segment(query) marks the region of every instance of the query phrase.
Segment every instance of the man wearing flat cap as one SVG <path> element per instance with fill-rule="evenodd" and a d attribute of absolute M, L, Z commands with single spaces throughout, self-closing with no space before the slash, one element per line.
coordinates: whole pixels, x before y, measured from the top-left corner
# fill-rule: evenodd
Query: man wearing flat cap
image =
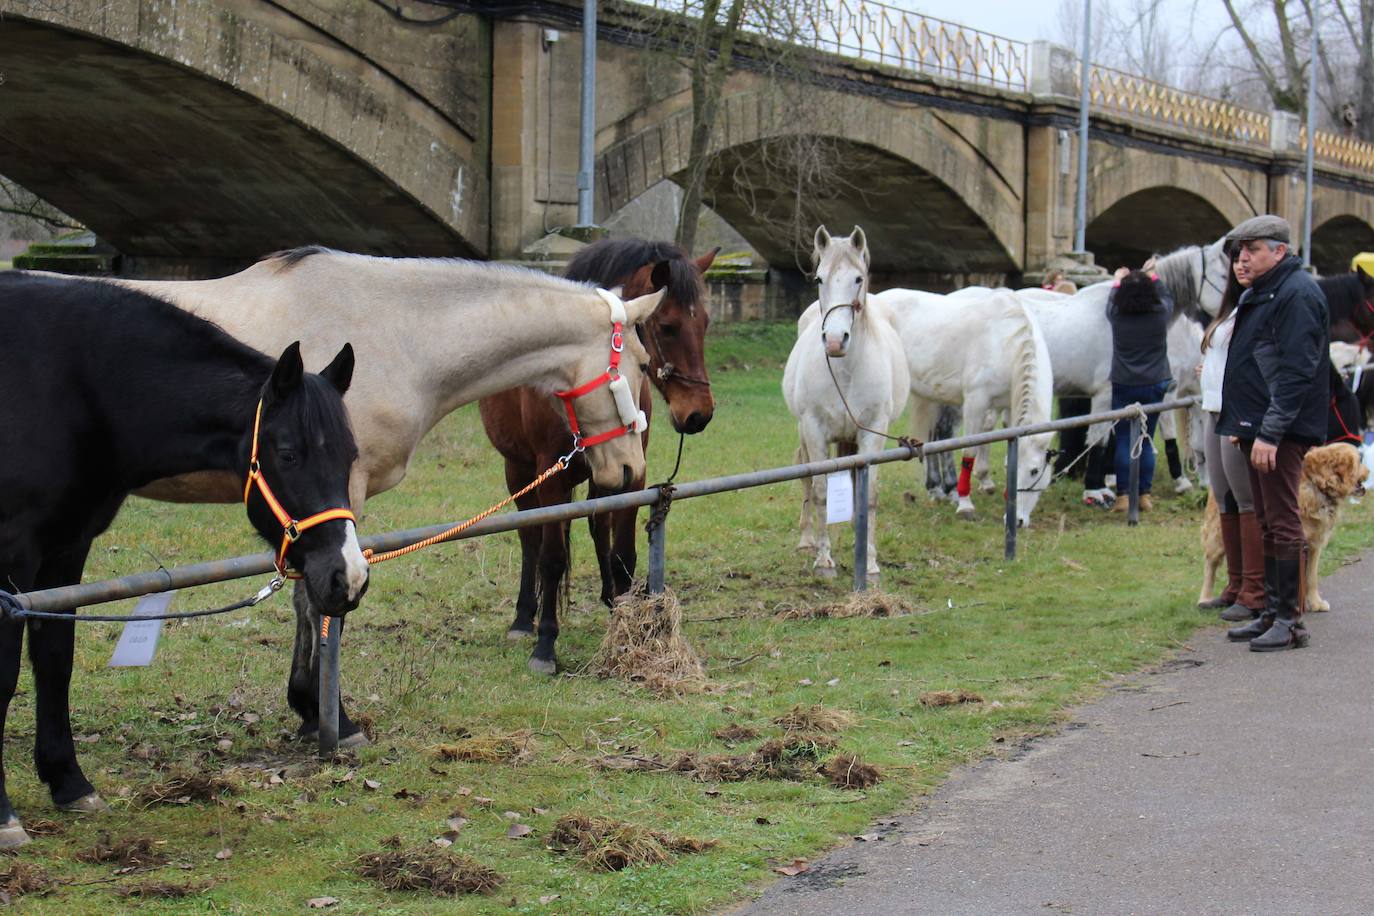
<path fill-rule="evenodd" d="M 1227 631 L 1231 641 L 1248 641 L 1253 651 L 1272 651 L 1305 646 L 1310 638 L 1301 620 L 1305 539 L 1297 506 L 1304 454 L 1310 447 L 1323 443 L 1327 426 L 1329 318 L 1325 298 L 1316 283 L 1289 251 L 1290 230 L 1286 219 L 1265 214 L 1244 221 L 1227 235 L 1227 243 L 1239 247 L 1238 267 L 1252 282 L 1239 301 L 1224 374 L 1221 409 L 1216 426 L 1218 434 L 1232 437 L 1247 455 L 1256 511 L 1262 530 L 1267 607 L 1250 623 Z"/>

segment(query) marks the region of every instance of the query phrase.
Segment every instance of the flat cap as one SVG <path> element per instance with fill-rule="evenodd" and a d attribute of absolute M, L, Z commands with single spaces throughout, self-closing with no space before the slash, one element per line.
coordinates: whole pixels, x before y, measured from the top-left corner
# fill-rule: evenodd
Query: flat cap
<path fill-rule="evenodd" d="M 1273 214 L 1262 214 L 1243 221 L 1226 235 L 1226 241 L 1246 241 L 1260 239 L 1270 239 L 1285 243 L 1290 243 L 1290 226 L 1287 220 Z"/>

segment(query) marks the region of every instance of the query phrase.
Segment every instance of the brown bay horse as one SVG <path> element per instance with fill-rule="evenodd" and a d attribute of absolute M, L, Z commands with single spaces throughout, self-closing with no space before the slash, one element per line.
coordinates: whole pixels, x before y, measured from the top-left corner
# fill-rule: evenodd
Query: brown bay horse
<path fill-rule="evenodd" d="M 704 338 L 709 322 L 703 277 L 719 249 L 693 260 L 673 243 L 635 240 L 604 240 L 588 246 L 574 257 L 563 276 L 609 288 L 621 286 L 626 297 L 666 289 L 661 305 L 636 328 L 649 355 L 649 368 L 639 391 L 639 405 L 646 415 L 651 414 L 650 378 L 667 402 L 674 430 L 686 435 L 702 431 L 713 417 L 714 403 L 704 358 Z M 573 437 L 560 401 L 536 387 L 520 387 L 479 400 L 480 413 L 488 438 L 504 458 L 507 486 L 513 493 L 573 449 Z M 508 634 L 512 639 L 535 636 L 535 612 L 539 611 L 538 637 L 529 662 L 532 671 L 551 674 L 557 671 L 555 648 L 558 631 L 558 602 L 566 599 L 570 561 L 568 521 L 520 530 L 522 565 L 516 615 Z M 589 520 L 602 580 L 601 599 L 607 604 L 629 589 L 636 564 L 636 510 L 626 510 Z M 568 503 L 574 487 L 590 478 L 582 454 L 577 454 L 568 468 L 516 502 L 520 510 Z M 592 481 L 589 496 L 606 494 Z M 634 480 L 632 489 L 643 489 L 645 475 Z M 647 450 L 648 431 L 642 441 Z"/>

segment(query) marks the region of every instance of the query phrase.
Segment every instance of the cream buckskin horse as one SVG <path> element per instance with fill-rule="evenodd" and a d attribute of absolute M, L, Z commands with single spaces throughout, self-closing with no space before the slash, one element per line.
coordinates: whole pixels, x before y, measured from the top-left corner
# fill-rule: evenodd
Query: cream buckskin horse
<path fill-rule="evenodd" d="M 799 464 L 826 459 L 834 442 L 843 453 L 871 454 L 882 450 L 887 427 L 900 414 L 910 385 L 907 362 L 889 311 L 868 294 L 869 252 L 863 230 L 856 226 L 848 237 L 836 239 L 822 226 L 815 232 L 813 257 L 819 284 L 819 297 L 798 320 L 798 337 L 786 363 L 782 387 L 787 406 L 797 419 L 800 445 L 796 456 Z M 823 476 L 801 481 L 803 496 L 798 549 L 815 551 L 814 572 L 826 578 L 837 575 L 831 554 L 827 522 L 827 482 Z M 870 468 L 868 491 L 869 542 L 866 568 L 868 577 L 879 576 L 876 546 L 877 465 Z"/>
<path fill-rule="evenodd" d="M 236 274 L 219 279 L 195 281 L 110 281 L 152 294 L 216 324 L 241 341 L 265 352 L 277 352 L 299 336 L 307 364 L 322 364 L 350 340 L 357 351 L 357 365 L 345 402 L 360 454 L 348 482 L 351 507 L 358 513 L 368 498 L 400 484 L 421 438 L 442 418 L 465 403 L 523 384 L 550 390 L 569 390 L 606 372 L 612 343 L 612 301 L 624 308 L 626 324 L 620 372 L 637 392 L 648 356 L 629 327 L 649 317 L 663 296 L 661 291 L 625 302 L 587 286 L 525 269 L 458 260 L 381 258 L 310 247 L 275 254 Z M 315 637 L 319 616 L 306 589 L 296 586 L 293 596 L 297 629 L 288 694 L 289 705 L 302 717 L 301 734 L 308 737 L 318 728 L 318 662 Z M 639 435 L 624 435 L 586 450 L 594 479 L 605 489 L 619 490 L 644 473 L 644 457 Z M 230 502 L 242 499 L 242 482 L 229 475 L 202 474 L 159 482 L 139 493 L 153 498 L 185 502 Z M 625 423 L 611 392 L 604 385 L 574 401 L 580 425 L 588 436 Z M 365 743 L 365 737 L 340 706 L 340 744 L 348 746 Z"/>

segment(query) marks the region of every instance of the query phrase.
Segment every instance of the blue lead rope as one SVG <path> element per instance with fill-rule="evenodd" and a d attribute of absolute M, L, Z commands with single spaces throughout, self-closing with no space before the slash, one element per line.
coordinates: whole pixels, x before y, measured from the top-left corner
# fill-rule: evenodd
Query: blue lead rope
<path fill-rule="evenodd" d="M 253 597 L 222 607 L 208 610 L 152 615 L 79 615 L 72 613 L 34 611 L 24 607 L 13 594 L 0 589 L 0 608 L 10 620 L 21 620 L 26 618 L 55 620 L 70 622 L 124 622 L 150 620 L 169 620 L 194 618 L 222 614 L 254 606 L 269 598 L 282 588 L 284 581 L 279 575 L 257 592 Z"/>

